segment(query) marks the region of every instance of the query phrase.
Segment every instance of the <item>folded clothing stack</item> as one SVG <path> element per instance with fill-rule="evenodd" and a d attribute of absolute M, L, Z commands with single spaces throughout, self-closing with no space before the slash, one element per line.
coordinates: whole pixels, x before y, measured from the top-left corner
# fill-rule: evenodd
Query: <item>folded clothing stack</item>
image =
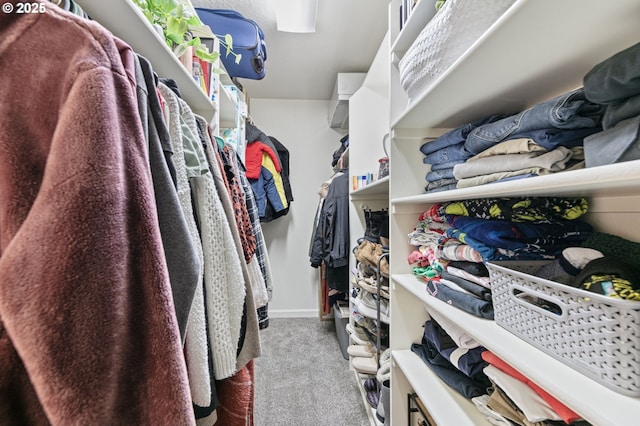
<path fill-rule="evenodd" d="M 482 184 L 548 174 L 583 167 L 583 143 L 585 138 L 602 130 L 601 122 L 606 107 L 586 99 L 584 88 L 578 88 L 518 113 L 510 115 L 495 115 L 465 124 L 446 133 L 433 141 L 426 142 L 419 148 L 424 156 L 423 162 L 430 165 L 430 171 L 426 176 L 427 184 L 425 191 L 430 192 L 474 186 Z"/>
<path fill-rule="evenodd" d="M 415 247 L 408 257 L 408 261 L 413 267 L 413 273 L 427 281 L 426 290 L 433 296 L 476 316 L 493 320 L 494 315 L 489 275 L 483 262 L 497 260 L 554 260 L 561 255 L 564 249 L 573 246 L 578 246 L 592 234 L 591 226 L 580 219 L 588 210 L 587 200 L 583 199 L 549 197 L 537 198 L 524 197 L 520 198 L 478 199 L 436 204 L 420 215 L 418 224 L 409 235 L 409 243 Z"/>
<path fill-rule="evenodd" d="M 424 331 L 421 343 L 412 345 L 411 350 L 418 355 L 433 372 L 458 393 L 469 399 L 486 393 L 486 389 L 490 384 L 487 377 L 483 372 L 483 368 L 488 364 L 482 358 L 482 353 L 487 350 L 473 341 L 470 347 L 459 347 L 454 340 L 435 319 L 431 318 L 424 323 Z"/>

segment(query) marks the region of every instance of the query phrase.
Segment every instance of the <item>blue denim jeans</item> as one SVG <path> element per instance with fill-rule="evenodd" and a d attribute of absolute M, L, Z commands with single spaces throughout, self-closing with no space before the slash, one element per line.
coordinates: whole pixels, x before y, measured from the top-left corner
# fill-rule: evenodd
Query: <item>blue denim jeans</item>
<path fill-rule="evenodd" d="M 425 157 L 422 161 L 426 164 L 432 164 L 432 165 L 444 163 L 448 163 L 454 161 L 463 161 L 474 155 L 467 151 L 466 151 L 464 147 L 465 143 L 459 143 L 457 144 L 442 148 L 427 155 Z"/>
<path fill-rule="evenodd" d="M 421 152 L 426 155 L 446 147 L 464 142 L 471 131 L 481 125 L 493 122 L 506 117 L 506 115 L 494 115 L 473 122 L 467 123 L 444 134 L 432 141 L 424 143 L 420 148 Z"/>
<path fill-rule="evenodd" d="M 428 293 L 450 305 L 454 306 L 466 312 L 479 317 L 494 320 L 494 309 L 491 301 L 483 300 L 471 295 L 460 292 L 452 289 L 443 284 L 441 284 L 436 280 L 429 280 L 426 287 Z"/>
<path fill-rule="evenodd" d="M 583 145 L 584 138 L 602 130 L 600 126 L 599 127 L 572 129 L 559 129 L 555 128 L 545 129 L 538 129 L 520 133 L 516 137 L 523 138 L 529 138 L 533 140 L 538 144 L 549 150 L 553 150 L 559 146 L 572 147 Z"/>
<path fill-rule="evenodd" d="M 432 182 L 437 181 L 443 179 L 454 179 L 453 168 L 449 168 L 447 169 L 443 169 L 433 170 L 427 173 L 425 178 L 427 182 Z"/>
<path fill-rule="evenodd" d="M 526 132 L 541 129 L 570 129 L 595 128 L 600 126 L 605 107 L 594 103 L 586 99 L 583 88 L 579 88 L 545 102 L 540 103 L 518 114 L 490 123 L 478 127 L 469 133 L 463 148 L 474 155 L 502 141 L 519 137 Z"/>
<path fill-rule="evenodd" d="M 464 159 L 460 159 L 458 160 L 453 160 L 448 162 L 431 164 L 431 171 L 446 169 L 453 168 L 456 164 L 460 164 L 466 161 Z M 423 163 L 428 164 L 428 159 L 426 156 L 423 160 Z"/>
<path fill-rule="evenodd" d="M 456 183 L 452 183 L 443 186 L 435 187 L 429 187 L 428 184 L 425 188 L 425 193 L 428 193 L 441 192 L 456 189 L 457 187 Z"/>
<path fill-rule="evenodd" d="M 451 184 L 455 189 L 457 181 L 456 179 L 441 179 L 436 181 L 430 182 L 428 183 L 425 189 L 426 192 L 432 192 L 440 190 L 444 190 L 440 188 L 451 188 Z"/>

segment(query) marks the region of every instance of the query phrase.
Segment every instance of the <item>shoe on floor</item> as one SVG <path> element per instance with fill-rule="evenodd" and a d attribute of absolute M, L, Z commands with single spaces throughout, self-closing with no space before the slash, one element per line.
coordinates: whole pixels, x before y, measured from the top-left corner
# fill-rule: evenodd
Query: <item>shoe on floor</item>
<path fill-rule="evenodd" d="M 351 364 L 354 369 L 359 372 L 364 374 L 368 374 L 375 375 L 378 369 L 377 362 L 375 357 L 353 357 L 351 360 Z"/>

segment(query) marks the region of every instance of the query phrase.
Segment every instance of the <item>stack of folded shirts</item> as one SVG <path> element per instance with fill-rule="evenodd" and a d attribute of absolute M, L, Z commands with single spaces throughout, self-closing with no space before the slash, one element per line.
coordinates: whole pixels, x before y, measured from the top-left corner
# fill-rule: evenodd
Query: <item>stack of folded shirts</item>
<path fill-rule="evenodd" d="M 483 199 L 463 201 L 444 206 L 443 214 L 450 227 L 446 231 L 446 235 L 472 247 L 480 253 L 484 261 L 495 260 L 528 260 L 555 259 L 567 247 L 579 245 L 588 238 L 592 231 L 591 225 L 579 219 L 587 210 L 587 202 L 584 198 L 573 199 L 552 197 L 530 198 Z"/>
<path fill-rule="evenodd" d="M 483 371 L 492 382 L 492 391 L 488 398 L 478 401 L 474 400 L 475 405 L 482 405 L 485 409 L 490 410 L 492 415 L 505 419 L 519 425 L 546 425 L 561 421 L 569 425 L 580 420 L 580 416 L 515 369 L 509 365 L 490 351 L 485 351 L 480 355 L 488 364 Z"/>
<path fill-rule="evenodd" d="M 420 344 L 413 344 L 411 348 L 437 376 L 453 389 L 466 398 L 470 399 L 474 397 L 486 394 L 486 390 L 490 383 L 483 371 L 488 363 L 482 359 L 482 354 L 486 349 L 473 340 L 465 339 L 463 343 L 459 339 L 455 340 L 433 317 L 425 322 L 422 340 Z"/>
<path fill-rule="evenodd" d="M 557 259 L 567 247 L 578 246 L 592 234 L 591 226 L 580 219 L 588 210 L 587 200 L 580 198 L 576 199 L 551 197 L 539 198 L 526 198 L 479 199 L 437 204 L 421 214 L 415 228 L 409 235 L 409 243 L 415 247 L 408 257 L 413 273 L 426 281 L 426 289 L 431 295 L 471 314 L 482 318 L 493 319 L 494 315 L 489 275 L 483 262 L 498 260 L 526 260 Z"/>

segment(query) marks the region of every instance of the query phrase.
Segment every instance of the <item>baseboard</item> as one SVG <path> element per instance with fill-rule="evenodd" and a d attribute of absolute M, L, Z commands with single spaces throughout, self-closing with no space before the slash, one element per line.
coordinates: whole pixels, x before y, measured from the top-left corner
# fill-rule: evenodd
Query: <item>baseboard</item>
<path fill-rule="evenodd" d="M 272 318 L 317 318 L 319 315 L 319 311 L 316 309 L 287 310 L 273 310 L 269 309 L 269 317 Z"/>

